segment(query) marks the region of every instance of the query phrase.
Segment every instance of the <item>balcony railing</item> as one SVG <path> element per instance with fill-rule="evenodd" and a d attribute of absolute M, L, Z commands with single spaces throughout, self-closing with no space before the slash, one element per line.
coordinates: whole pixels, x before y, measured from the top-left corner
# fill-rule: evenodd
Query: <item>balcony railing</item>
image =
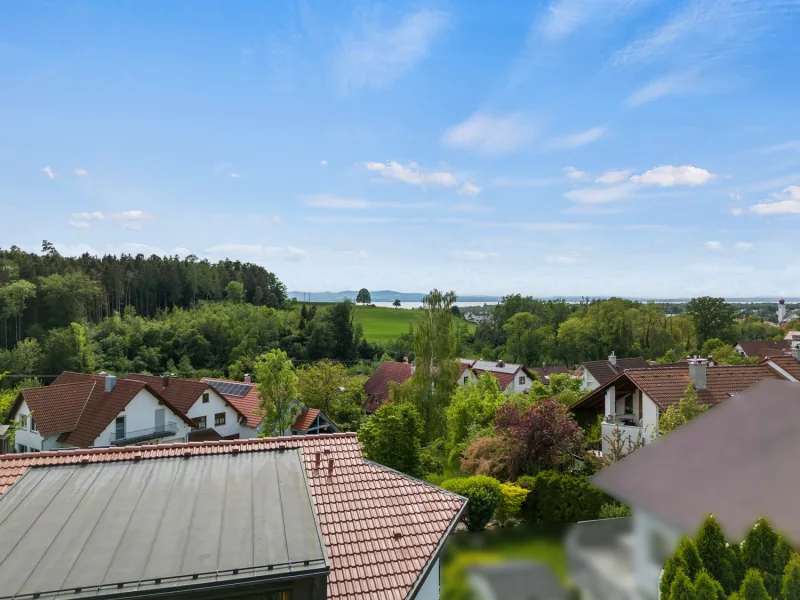
<path fill-rule="evenodd" d="M 113 445 L 125 445 L 176 434 L 178 430 L 178 426 L 176 422 L 169 422 L 167 424 L 146 429 L 122 432 L 112 431 L 110 440 Z M 120 432 L 122 435 L 118 435 Z"/>
<path fill-rule="evenodd" d="M 611 451 L 611 440 L 615 440 L 615 430 L 619 430 L 620 433 L 619 440 L 621 447 L 617 449 L 624 454 L 639 442 L 644 443 L 648 442 L 645 429 L 643 427 L 622 425 L 613 423 L 603 423 L 601 429 L 602 436 L 601 447 L 603 455 Z"/>

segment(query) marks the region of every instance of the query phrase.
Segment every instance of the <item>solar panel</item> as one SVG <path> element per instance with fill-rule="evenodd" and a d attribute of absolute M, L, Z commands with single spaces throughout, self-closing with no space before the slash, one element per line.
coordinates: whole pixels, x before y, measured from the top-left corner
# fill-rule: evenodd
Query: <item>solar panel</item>
<path fill-rule="evenodd" d="M 252 384 L 233 382 L 214 380 L 207 380 L 208 383 L 218 392 L 224 395 L 229 395 L 241 397 L 245 396 L 249 392 L 252 387 Z"/>

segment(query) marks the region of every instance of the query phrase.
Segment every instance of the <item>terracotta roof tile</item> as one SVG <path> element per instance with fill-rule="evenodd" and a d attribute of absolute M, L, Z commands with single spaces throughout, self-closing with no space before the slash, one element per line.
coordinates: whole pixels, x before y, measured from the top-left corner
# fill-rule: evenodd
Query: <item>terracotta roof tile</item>
<path fill-rule="evenodd" d="M 300 449 L 331 567 L 327 597 L 335 600 L 344 599 L 369 600 L 385 597 L 405 598 L 422 575 L 422 570 L 435 553 L 441 541 L 451 530 L 465 505 L 463 498 L 364 460 L 355 434 L 323 434 L 323 435 L 98 449 L 8 455 L 0 458 L 0 495 L 28 469 L 40 465 L 77 464 L 87 459 L 91 462 L 124 461 L 139 457 L 142 461 L 182 455 L 187 451 L 193 455 L 274 450 L 280 445 Z M 328 461 L 331 457 L 334 462 L 333 474 L 328 474 Z M 316 453 L 320 453 L 320 467 L 316 466 Z"/>
<path fill-rule="evenodd" d="M 762 359 L 762 363 L 772 362 L 800 382 L 800 362 L 790 355 L 779 355 L 777 356 L 768 356 Z"/>
<path fill-rule="evenodd" d="M 170 377 L 167 386 L 164 388 L 164 378 L 159 376 L 140 374 L 129 374 L 126 378 L 144 382 L 154 389 L 174 406 L 186 414 L 202 395 L 210 390 L 215 391 L 207 382 L 200 380 Z M 246 418 L 239 408 L 223 396 L 223 398 L 241 417 Z"/>
<path fill-rule="evenodd" d="M 380 364 L 376 370 L 367 380 L 364 384 L 364 389 L 366 398 L 363 409 L 367 412 L 374 412 L 384 403 L 389 400 L 389 385 L 392 381 L 400 385 L 412 377 L 412 365 L 408 363 L 387 361 Z"/>
<path fill-rule="evenodd" d="M 515 373 L 504 373 L 492 371 L 486 371 L 479 369 L 473 369 L 474 374 L 479 377 L 483 374 L 487 372 L 491 374 L 497 379 L 500 389 L 504 390 L 513 382 L 516 375 Z"/>
<path fill-rule="evenodd" d="M 738 344 L 748 357 L 760 357 L 765 356 L 771 353 L 780 352 L 791 350 L 791 341 L 783 340 L 778 341 L 772 340 L 750 340 L 748 341 L 740 341 Z"/>
<path fill-rule="evenodd" d="M 238 396 L 223 394 L 219 394 L 239 412 L 246 417 L 246 425 L 250 427 L 257 428 L 263 418 L 259 411 L 260 399 L 258 395 L 256 384 L 249 384 L 251 389 L 243 396 Z M 201 382 L 219 381 L 231 383 L 244 384 L 244 382 L 214 378 L 201 378 Z"/>
<path fill-rule="evenodd" d="M 567 367 L 561 366 L 555 366 L 547 365 L 543 367 L 537 367 L 529 368 L 529 372 L 530 371 L 536 374 L 540 381 L 545 382 L 545 378 L 549 378 L 551 375 L 560 374 L 570 374 L 571 372 Z"/>
<path fill-rule="evenodd" d="M 81 382 L 61 385 L 26 389 L 21 391 L 21 395 L 28 407 L 34 414 L 34 418 L 38 431 L 43 435 L 52 435 L 58 433 L 69 432 L 73 430 L 84 407 L 97 382 L 89 380 Z M 9 412 L 9 420 L 16 411 L 16 407 Z"/>
<path fill-rule="evenodd" d="M 299 414 L 295 422 L 291 427 L 291 430 L 304 432 L 309 429 L 321 411 L 320 409 L 308 408 Z"/>
<path fill-rule="evenodd" d="M 608 382 L 626 369 L 648 367 L 649 363 L 644 358 L 617 358 L 616 365 L 612 365 L 610 361 L 606 360 L 584 362 L 583 366 L 601 386 Z"/>

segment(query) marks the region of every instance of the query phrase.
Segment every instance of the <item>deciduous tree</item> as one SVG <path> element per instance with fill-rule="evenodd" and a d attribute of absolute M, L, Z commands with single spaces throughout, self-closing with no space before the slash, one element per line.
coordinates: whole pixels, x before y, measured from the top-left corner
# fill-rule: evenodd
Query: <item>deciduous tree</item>
<path fill-rule="evenodd" d="M 731 330 L 736 313 L 735 307 L 727 303 L 724 298 L 717 298 L 707 296 L 694 298 L 686 305 L 685 310 L 692 318 L 697 336 L 698 347 L 711 338 L 726 338 Z"/>
<path fill-rule="evenodd" d="M 370 292 L 365 288 L 359 289 L 356 299 L 356 303 L 365 305 L 371 303 L 371 297 Z"/>
<path fill-rule="evenodd" d="M 358 434 L 365 456 L 370 460 L 412 476 L 420 476 L 420 464 L 421 442 L 423 429 L 419 414 L 411 404 L 391 402 L 380 407 L 360 428 Z"/>
<path fill-rule="evenodd" d="M 674 430 L 708 410 L 708 405 L 700 404 L 698 400 L 697 392 L 691 383 L 686 389 L 683 396 L 677 405 L 669 406 L 659 420 L 657 435 L 662 435 L 670 432 Z"/>
<path fill-rule="evenodd" d="M 256 360 L 254 370 L 256 377 L 258 394 L 260 399 L 259 410 L 263 417 L 263 422 L 261 435 L 268 436 L 279 436 L 287 432 L 296 419 L 302 409 L 297 399 L 297 377 L 285 352 L 281 350 L 273 350 L 261 356 Z"/>

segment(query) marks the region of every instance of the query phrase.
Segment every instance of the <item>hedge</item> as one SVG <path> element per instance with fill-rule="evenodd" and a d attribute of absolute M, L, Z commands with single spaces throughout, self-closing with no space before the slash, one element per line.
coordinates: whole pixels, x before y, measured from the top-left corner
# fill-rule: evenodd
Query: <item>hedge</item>
<path fill-rule="evenodd" d="M 482 531 L 490 520 L 501 502 L 502 492 L 500 482 L 491 477 L 483 475 L 471 476 L 473 477 L 450 479 L 442 482 L 441 487 L 447 490 L 465 497 L 469 500 L 465 522 L 470 531 Z"/>
<path fill-rule="evenodd" d="M 528 522 L 574 522 L 599 519 L 603 505 L 614 501 L 611 497 L 589 483 L 585 478 L 548 471 L 544 471 L 535 476 L 522 476 L 515 482 L 518 486 L 531 490 L 522 507 L 522 514 Z"/>

